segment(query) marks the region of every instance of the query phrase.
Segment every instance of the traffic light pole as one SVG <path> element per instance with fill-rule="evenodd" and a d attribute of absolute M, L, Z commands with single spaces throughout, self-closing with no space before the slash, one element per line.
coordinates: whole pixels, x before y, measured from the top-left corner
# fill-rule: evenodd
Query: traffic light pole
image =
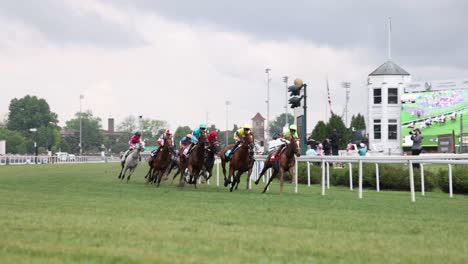
<path fill-rule="evenodd" d="M 306 128 L 307 124 L 307 84 L 304 84 L 304 104 L 303 109 L 304 111 L 302 121 L 302 154 L 305 155 L 307 150 L 307 126 Z"/>

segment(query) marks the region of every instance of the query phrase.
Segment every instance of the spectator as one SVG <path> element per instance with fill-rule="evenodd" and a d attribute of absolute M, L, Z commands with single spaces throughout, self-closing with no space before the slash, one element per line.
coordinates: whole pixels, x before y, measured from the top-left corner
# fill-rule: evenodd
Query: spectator
<path fill-rule="evenodd" d="M 410 132 L 411 136 L 411 140 L 413 141 L 412 150 L 412 155 L 418 155 L 421 153 L 422 147 L 421 143 L 422 141 L 421 131 L 418 129 L 416 129 L 412 131 L 414 132 Z M 420 164 L 418 163 L 413 163 L 413 168 L 420 168 Z"/>
<path fill-rule="evenodd" d="M 311 145 L 308 145 L 308 150 L 306 152 L 306 156 L 317 156 L 317 152 L 313 149 Z"/>
<path fill-rule="evenodd" d="M 316 154 L 320 156 L 323 156 L 324 154 L 323 148 L 323 144 L 322 143 L 318 143 L 320 144 L 317 144 L 316 150 Z"/>
<path fill-rule="evenodd" d="M 358 152 L 359 156 L 366 156 L 367 152 L 367 146 L 363 143 L 361 142 L 359 146 L 359 148 Z"/>
<path fill-rule="evenodd" d="M 323 149 L 324 155 L 331 155 L 332 147 L 330 143 L 330 141 L 328 138 L 324 140 L 323 145 Z"/>
<path fill-rule="evenodd" d="M 339 145 L 339 135 L 337 133 L 336 129 L 333 129 L 333 131 L 331 137 L 330 136 L 331 141 L 331 145 L 332 155 L 336 156 L 338 155 Z"/>

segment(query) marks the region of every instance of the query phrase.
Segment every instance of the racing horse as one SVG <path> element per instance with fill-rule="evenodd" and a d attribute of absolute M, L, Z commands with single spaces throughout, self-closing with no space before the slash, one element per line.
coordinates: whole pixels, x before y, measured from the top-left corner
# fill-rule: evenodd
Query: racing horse
<path fill-rule="evenodd" d="M 224 186 L 226 187 L 231 184 L 230 191 L 231 193 L 236 186 L 236 190 L 240 181 L 240 177 L 244 172 L 248 172 L 250 174 L 252 168 L 253 162 L 253 158 L 250 153 L 254 150 L 254 137 L 252 133 L 250 133 L 244 137 L 242 142 L 238 148 L 234 152 L 230 161 L 226 158 L 226 153 L 230 148 L 232 150 L 233 145 L 231 144 L 227 146 L 218 154 L 221 159 L 221 163 L 224 176 Z M 229 171 L 228 177 L 226 177 L 226 169 L 225 167 L 227 162 L 230 162 Z"/>
<path fill-rule="evenodd" d="M 124 161 L 121 162 L 121 170 L 119 175 L 118 178 L 119 179 L 123 180 L 128 169 L 129 171 L 129 175 L 127 177 L 127 184 L 130 179 L 130 178 L 137 166 L 139 162 L 140 154 L 140 152 L 144 150 L 144 142 L 140 142 L 135 145 L 135 149 L 126 157 Z"/>
<path fill-rule="evenodd" d="M 295 175 L 295 167 L 296 161 L 295 156 L 300 157 L 300 151 L 297 139 L 289 138 L 290 139 L 285 148 L 280 155 L 279 159 L 271 159 L 271 156 L 275 154 L 275 152 L 270 153 L 265 162 L 262 170 L 258 178 L 255 182 L 255 184 L 258 184 L 261 178 L 265 173 L 268 169 L 273 167 L 273 173 L 264 189 L 262 193 L 265 193 L 273 179 L 279 174 L 280 182 L 280 195 L 283 191 L 283 176 L 285 171 L 288 171 L 293 181 L 297 175 Z"/>
<path fill-rule="evenodd" d="M 181 162 L 180 168 L 181 172 L 185 173 L 185 176 L 189 176 L 187 180 L 188 184 L 194 184 L 195 189 L 196 187 L 197 181 L 202 171 L 204 166 L 205 152 L 206 136 L 206 132 L 203 130 L 197 144 L 193 147 L 186 163 Z M 180 177 L 180 186 L 184 186 L 184 180 L 186 180 L 186 177 Z M 185 168 L 185 164 L 187 165 Z"/>
<path fill-rule="evenodd" d="M 215 140 L 210 141 L 205 157 L 205 159 L 203 173 L 202 173 L 205 178 L 206 182 L 207 181 L 212 177 L 212 173 L 215 161 L 215 155 L 218 153 L 219 149 L 219 143 L 216 138 Z"/>
<path fill-rule="evenodd" d="M 172 152 L 172 137 L 169 136 L 164 138 L 164 143 L 161 149 L 158 154 L 150 163 L 150 168 L 149 177 L 147 177 L 147 183 L 157 183 L 156 187 L 159 187 L 162 178 L 164 174 L 168 168 L 171 164 L 173 150 Z"/>

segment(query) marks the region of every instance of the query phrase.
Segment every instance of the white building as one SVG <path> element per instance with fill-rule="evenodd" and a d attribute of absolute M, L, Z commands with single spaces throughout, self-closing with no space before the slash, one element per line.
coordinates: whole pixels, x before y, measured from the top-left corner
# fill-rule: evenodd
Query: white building
<path fill-rule="evenodd" d="M 370 149 L 374 151 L 383 151 L 385 154 L 398 155 L 402 154 L 401 141 L 401 102 L 400 97 L 404 90 L 405 85 L 411 81 L 411 77 L 409 73 L 393 62 L 389 60 L 368 75 L 368 115 L 367 119 Z"/>

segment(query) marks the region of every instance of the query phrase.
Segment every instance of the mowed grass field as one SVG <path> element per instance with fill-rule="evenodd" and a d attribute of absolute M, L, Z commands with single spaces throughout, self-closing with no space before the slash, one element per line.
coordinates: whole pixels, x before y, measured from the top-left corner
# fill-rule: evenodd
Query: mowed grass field
<path fill-rule="evenodd" d="M 61 165 L 0 166 L 0 263 L 244 263 L 468 263 L 468 197 L 457 195 L 451 199 L 444 193 L 427 193 L 425 197 L 417 196 L 416 203 L 411 203 L 408 192 L 386 192 L 364 191 L 364 200 L 359 200 L 356 193 L 343 188 L 332 187 L 324 198 L 320 194 L 320 186 L 299 186 L 299 193 L 294 195 L 292 185 L 287 184 L 283 196 L 278 195 L 278 184 L 273 184 L 268 194 L 261 194 L 261 184 L 249 192 L 245 190 L 245 175 L 238 191 L 231 193 L 224 187 L 202 185 L 196 190 L 191 186 L 179 188 L 164 181 L 159 188 L 145 184 L 143 177 L 147 167 L 142 164 L 128 184 L 117 181 L 118 164 L 74 164 Z"/>

